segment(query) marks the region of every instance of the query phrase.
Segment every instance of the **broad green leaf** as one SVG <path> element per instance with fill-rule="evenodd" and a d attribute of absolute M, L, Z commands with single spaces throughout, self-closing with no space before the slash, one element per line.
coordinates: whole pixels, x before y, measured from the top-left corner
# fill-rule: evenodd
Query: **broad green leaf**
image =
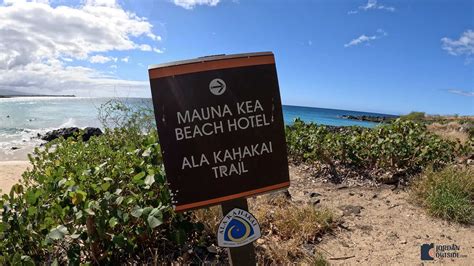
<path fill-rule="evenodd" d="M 147 219 L 148 223 L 148 224 L 152 229 L 162 224 L 163 223 L 162 219 L 158 219 L 157 217 L 149 215 Z"/>
<path fill-rule="evenodd" d="M 120 196 L 115 200 L 115 203 L 116 205 L 120 205 L 123 201 L 124 198 L 121 196 Z"/>
<path fill-rule="evenodd" d="M 26 210 L 28 211 L 28 215 L 31 216 L 35 215 L 37 212 L 37 207 L 33 206 L 31 206 Z"/>
<path fill-rule="evenodd" d="M 156 207 L 158 208 L 154 208 L 149 214 L 150 216 L 161 217 L 162 217 L 162 213 L 160 208 Z"/>
<path fill-rule="evenodd" d="M 143 215 L 149 215 L 150 213 L 153 209 L 153 207 L 146 207 L 144 208 L 143 209 Z"/>
<path fill-rule="evenodd" d="M 31 205 L 35 204 L 37 199 L 36 194 L 31 190 L 25 193 L 27 203 Z"/>
<path fill-rule="evenodd" d="M 155 181 L 154 176 L 152 175 L 148 175 L 145 179 L 144 183 L 149 186 L 151 186 Z"/>
<path fill-rule="evenodd" d="M 68 180 L 64 178 L 62 179 L 58 182 L 58 187 L 60 187 L 64 185 L 67 181 Z"/>
<path fill-rule="evenodd" d="M 151 149 L 149 148 L 145 150 L 142 154 L 143 157 L 147 157 L 150 156 L 151 152 Z"/>
<path fill-rule="evenodd" d="M 49 238 L 55 240 L 63 239 L 66 234 L 68 234 L 68 232 L 67 228 L 63 225 L 60 225 L 53 229 L 52 229 L 48 235 Z"/>
<path fill-rule="evenodd" d="M 146 173 L 143 171 L 137 174 L 132 178 L 134 180 L 132 181 L 137 181 L 143 179 L 141 178 L 145 177 Z"/>
<path fill-rule="evenodd" d="M 111 184 L 108 182 L 104 182 L 106 183 L 102 183 L 101 186 L 102 190 L 105 191 L 106 191 L 110 188 Z"/>
<path fill-rule="evenodd" d="M 83 191 L 79 190 L 70 193 L 71 200 L 74 205 L 76 205 L 82 202 L 86 199 L 87 195 L 87 193 Z"/>
<path fill-rule="evenodd" d="M 136 206 L 132 209 L 131 214 L 131 215 L 137 218 L 141 216 L 143 212 L 143 209 L 138 206 Z"/>
<path fill-rule="evenodd" d="M 96 215 L 95 214 L 95 212 L 91 209 L 90 208 L 86 208 L 84 211 L 88 214 L 92 216 Z"/>
<path fill-rule="evenodd" d="M 76 212 L 75 215 L 76 219 L 78 219 L 82 218 L 83 214 L 82 210 L 80 210 Z"/>
<path fill-rule="evenodd" d="M 115 217 L 113 217 L 109 219 L 109 223 L 108 221 L 110 227 L 113 228 L 118 224 L 118 219 Z"/>

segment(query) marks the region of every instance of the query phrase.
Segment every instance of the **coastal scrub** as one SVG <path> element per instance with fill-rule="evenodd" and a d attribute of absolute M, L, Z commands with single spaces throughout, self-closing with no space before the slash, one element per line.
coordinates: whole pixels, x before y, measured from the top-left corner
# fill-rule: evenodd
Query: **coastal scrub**
<path fill-rule="evenodd" d="M 199 224 L 191 223 L 185 215 L 176 214 L 172 211 L 170 195 L 166 188 L 160 149 L 155 132 L 144 134 L 137 128 L 123 128 L 106 131 L 104 135 L 92 138 L 88 141 L 69 139 L 60 139 L 46 145 L 44 150 L 37 149 L 30 157 L 32 169 L 24 173 L 21 182 L 13 186 L 9 194 L 3 195 L 0 204 L 2 210 L 0 232 L 0 264 L 16 264 L 31 260 L 62 264 L 92 262 L 100 264 L 124 262 L 157 262 L 172 261 L 181 254 L 180 246 L 192 232 L 200 229 Z"/>
<path fill-rule="evenodd" d="M 337 182 L 339 169 L 345 167 L 361 172 L 380 173 L 390 173 L 398 178 L 406 178 L 421 172 L 426 167 L 430 165 L 437 169 L 454 162 L 456 158 L 470 156 L 473 150 L 472 140 L 467 141 L 463 144 L 459 142 L 444 139 L 428 131 L 426 125 L 409 120 L 398 119 L 389 124 L 378 126 L 372 129 L 357 127 L 333 128 L 327 126 L 304 122 L 296 118 L 293 124 L 286 127 L 286 137 L 289 157 L 292 162 L 319 162 L 330 166 L 332 176 Z"/>

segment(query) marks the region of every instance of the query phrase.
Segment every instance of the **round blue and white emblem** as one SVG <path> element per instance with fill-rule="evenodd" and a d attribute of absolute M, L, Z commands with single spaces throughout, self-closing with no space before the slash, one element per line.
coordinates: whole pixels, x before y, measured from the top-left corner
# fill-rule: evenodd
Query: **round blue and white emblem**
<path fill-rule="evenodd" d="M 223 247 L 238 247 L 243 246 L 254 241 L 260 237 L 261 235 L 259 224 L 254 216 L 248 212 L 241 209 L 235 208 L 224 216 L 219 225 L 217 236 L 218 240 L 218 246 Z"/>

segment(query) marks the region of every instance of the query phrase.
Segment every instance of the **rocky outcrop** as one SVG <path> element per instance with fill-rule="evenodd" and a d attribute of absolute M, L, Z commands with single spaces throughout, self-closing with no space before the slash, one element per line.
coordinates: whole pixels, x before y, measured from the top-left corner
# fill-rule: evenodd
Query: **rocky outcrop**
<path fill-rule="evenodd" d="M 80 134 L 78 133 L 82 133 L 82 138 L 84 141 L 88 141 L 91 137 L 96 136 L 102 135 L 103 133 L 100 128 L 89 127 L 82 129 L 80 129 L 76 127 L 71 127 L 67 128 L 62 128 L 48 132 L 43 135 L 39 135 L 38 137 L 43 140 L 49 142 L 58 138 L 62 137 L 66 139 L 71 137 L 75 138 Z"/>
<path fill-rule="evenodd" d="M 374 116 L 368 116 L 364 115 L 360 116 L 346 115 L 342 115 L 341 118 L 353 120 L 364 121 L 372 122 L 381 123 L 389 122 L 395 119 L 394 117 Z"/>

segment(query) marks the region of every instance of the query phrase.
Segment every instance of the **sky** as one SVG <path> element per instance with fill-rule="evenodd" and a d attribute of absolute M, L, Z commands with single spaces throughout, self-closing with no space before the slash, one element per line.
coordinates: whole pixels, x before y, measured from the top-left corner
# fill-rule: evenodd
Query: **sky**
<path fill-rule="evenodd" d="M 43 94 L 72 94 L 89 97 L 150 97 L 148 66 L 156 64 L 216 54 L 229 54 L 266 51 L 273 51 L 275 57 L 283 104 L 397 114 L 419 111 L 435 114 L 451 114 L 474 115 L 474 1 L 440 0 L 356 0 L 352 1 L 334 0 L 139 0 L 40 0 L 34 1 L 0 0 L 0 89 Z"/>

